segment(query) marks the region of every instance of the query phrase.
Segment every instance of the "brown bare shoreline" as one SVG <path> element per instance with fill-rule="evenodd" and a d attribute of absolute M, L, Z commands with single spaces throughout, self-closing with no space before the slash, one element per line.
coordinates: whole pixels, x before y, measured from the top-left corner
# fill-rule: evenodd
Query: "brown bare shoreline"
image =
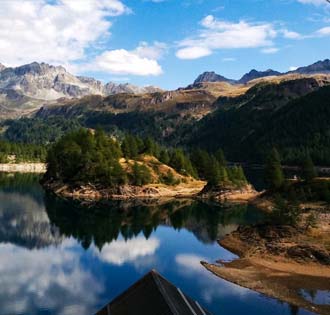
<path fill-rule="evenodd" d="M 319 218 L 317 227 L 306 231 L 301 228 L 295 228 L 287 226 L 266 226 L 242 227 L 218 242 L 221 246 L 238 255 L 238 259 L 228 262 L 219 261 L 216 265 L 205 262 L 201 262 L 204 267 L 212 273 L 225 280 L 268 296 L 308 310 L 318 314 L 326 315 L 330 314 L 330 304 L 319 305 L 311 299 L 306 299 L 302 294 L 302 289 L 305 292 L 330 291 L 330 213 L 323 213 Z"/>
<path fill-rule="evenodd" d="M 246 185 L 245 187 L 238 189 L 223 189 L 222 191 L 203 193 L 206 183 L 205 181 L 193 180 L 187 182 L 183 182 L 177 185 L 173 186 L 162 184 L 150 184 L 142 186 L 124 185 L 111 188 L 106 188 L 89 184 L 67 184 L 60 181 L 42 180 L 41 184 L 46 190 L 51 192 L 60 197 L 85 201 L 90 200 L 94 201 L 107 200 L 149 199 L 176 198 L 191 198 L 203 200 L 211 200 L 223 203 L 248 203 L 260 196 L 259 192 L 255 191 L 251 185 Z"/>

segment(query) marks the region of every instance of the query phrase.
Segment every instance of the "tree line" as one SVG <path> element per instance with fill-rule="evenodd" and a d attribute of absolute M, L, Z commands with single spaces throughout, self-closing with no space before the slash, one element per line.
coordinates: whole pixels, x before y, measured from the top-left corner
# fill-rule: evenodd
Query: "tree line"
<path fill-rule="evenodd" d="M 7 163 L 11 162 L 15 163 L 24 162 L 42 162 L 46 160 L 47 151 L 45 147 L 43 146 L 31 144 L 14 143 L 8 141 L 0 140 L 0 163 Z"/>
<path fill-rule="evenodd" d="M 271 217 L 274 223 L 281 224 L 297 225 L 302 219 L 302 214 L 304 211 L 299 205 L 300 203 L 310 201 L 324 201 L 330 204 L 330 180 L 319 178 L 311 156 L 307 153 L 300 166 L 300 175 L 292 179 L 285 179 L 281 163 L 281 157 L 277 150 L 274 147 L 269 154 L 265 166 L 265 178 L 268 188 L 268 193 L 274 198 L 275 204 Z M 316 221 L 315 212 L 309 212 L 305 219 L 305 225 L 306 229 L 315 224 Z"/>
<path fill-rule="evenodd" d="M 48 170 L 46 175 L 52 178 L 70 182 L 89 182 L 109 186 L 114 186 L 127 183 L 140 186 L 153 182 L 150 170 L 143 162 L 138 162 L 140 155 L 150 155 L 155 157 L 162 163 L 171 167 L 179 173 L 183 175 L 205 180 L 211 185 L 231 185 L 240 186 L 247 183 L 243 169 L 239 166 L 228 167 L 223 151 L 218 151 L 215 155 L 211 155 L 205 151 L 197 150 L 187 153 L 181 148 L 168 148 L 161 145 L 150 137 L 144 138 L 130 134 L 126 134 L 120 139 L 106 135 L 102 129 L 98 129 L 94 132 L 86 129 L 80 129 L 64 136 L 50 148 L 47 157 Z M 170 186 L 178 183 L 170 170 L 166 175 L 162 175 L 162 181 Z M 130 172 L 125 172 L 119 161 L 122 158 L 134 161 Z"/>

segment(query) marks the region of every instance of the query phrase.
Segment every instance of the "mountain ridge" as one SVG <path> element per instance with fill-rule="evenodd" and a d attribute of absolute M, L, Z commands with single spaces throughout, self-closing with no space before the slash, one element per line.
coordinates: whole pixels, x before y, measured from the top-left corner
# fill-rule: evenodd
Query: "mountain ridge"
<path fill-rule="evenodd" d="M 281 72 L 271 69 L 263 71 L 259 71 L 253 68 L 250 72 L 244 74 L 241 78 L 237 80 L 229 79 L 221 75 L 214 72 L 206 71 L 199 75 L 192 85 L 187 86 L 192 87 L 204 82 L 226 82 L 234 84 L 245 84 L 255 79 L 267 77 L 272 76 L 279 76 L 291 74 L 307 74 L 305 75 L 312 74 L 323 73 L 325 74 L 330 73 L 330 62 L 329 58 L 324 60 L 321 60 L 307 66 L 300 67 L 295 70 L 290 71 L 286 72 Z"/>

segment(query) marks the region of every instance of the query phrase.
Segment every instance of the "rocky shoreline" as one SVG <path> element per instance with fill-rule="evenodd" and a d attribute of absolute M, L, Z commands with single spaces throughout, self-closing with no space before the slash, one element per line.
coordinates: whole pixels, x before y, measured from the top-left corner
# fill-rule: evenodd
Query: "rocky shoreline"
<path fill-rule="evenodd" d="M 0 172 L 13 173 L 39 173 L 41 174 L 46 172 L 46 164 L 44 163 L 3 163 L 1 164 L 0 165 Z"/>
<path fill-rule="evenodd" d="M 242 227 L 218 242 L 221 246 L 238 255 L 238 259 L 228 262 L 220 261 L 216 264 L 210 264 L 202 261 L 203 266 L 211 272 L 223 279 L 266 295 L 322 315 L 330 314 L 330 304 L 318 304 L 312 300 L 306 299 L 302 293 L 302 289 L 308 292 L 330 292 L 330 213 L 323 213 L 319 218 L 317 227 L 309 230 L 298 227 L 284 226 L 262 225 L 251 227 Z"/>
<path fill-rule="evenodd" d="M 206 182 L 194 180 L 193 182 L 187 183 L 181 183 L 173 186 L 162 184 L 150 184 L 142 186 L 125 185 L 109 188 L 102 187 L 91 184 L 67 184 L 60 181 L 45 180 L 41 182 L 45 189 L 52 192 L 61 197 L 82 200 L 92 200 L 111 199 L 116 200 L 139 199 L 175 198 L 194 198 L 204 200 L 210 199 L 219 202 L 229 202 L 233 203 L 252 202 L 261 195 L 251 185 L 247 185 L 241 188 L 206 189 Z"/>
<path fill-rule="evenodd" d="M 240 187 L 228 187 L 223 186 L 209 187 L 206 185 L 203 189 L 198 195 L 198 198 L 203 199 L 211 199 L 220 202 L 251 202 L 257 199 L 264 192 L 257 192 L 251 184 L 247 184 Z"/>
<path fill-rule="evenodd" d="M 123 185 L 111 188 L 98 187 L 91 184 L 75 185 L 71 185 L 56 181 L 46 181 L 41 183 L 45 189 L 52 192 L 61 197 L 82 200 L 95 200 L 95 201 L 103 199 L 123 200 L 132 199 L 146 199 L 169 198 L 167 197 L 176 198 L 194 197 L 202 190 L 206 183 L 202 181 L 196 181 L 192 184 L 186 184 L 182 183 L 175 186 L 170 186 L 162 184 L 151 184 L 143 186 Z"/>

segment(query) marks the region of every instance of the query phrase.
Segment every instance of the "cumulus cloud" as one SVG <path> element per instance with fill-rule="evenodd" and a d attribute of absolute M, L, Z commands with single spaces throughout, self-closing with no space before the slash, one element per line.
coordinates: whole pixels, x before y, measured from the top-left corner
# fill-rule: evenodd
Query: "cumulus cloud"
<path fill-rule="evenodd" d="M 81 59 L 85 57 L 85 49 L 96 43 L 109 34 L 111 23 L 108 18 L 112 16 L 118 16 L 130 12 L 128 8 L 119 0 L 86 0 L 82 1 L 60 0 L 56 0 L 51 2 L 44 0 L 6 0 L 1 2 L 0 11 L 0 60 L 8 65 L 16 65 L 33 61 L 44 61 L 52 63 L 67 63 Z"/>
<path fill-rule="evenodd" d="M 158 248 L 160 244 L 159 239 L 155 238 L 146 239 L 142 237 L 137 237 L 139 238 L 128 240 L 129 241 L 122 240 L 118 240 L 109 244 L 105 244 L 100 252 L 95 252 L 102 260 L 110 263 L 116 265 L 120 266 L 126 263 L 130 262 L 134 262 L 138 259 L 144 257 L 150 256 L 154 254 Z"/>
<path fill-rule="evenodd" d="M 327 26 L 329 27 L 325 27 L 320 29 L 316 32 L 317 35 L 322 36 L 329 36 L 330 34 L 330 26 Z"/>
<path fill-rule="evenodd" d="M 152 46 L 145 42 L 141 42 L 137 48 L 131 51 L 123 49 L 111 50 L 103 52 L 103 53 L 95 58 L 91 63 L 83 67 L 86 69 L 100 71 L 119 75 L 156 76 L 162 74 L 163 71 L 157 60 L 161 58 L 167 49 L 167 46 L 163 43 L 155 42 Z"/>
<path fill-rule="evenodd" d="M 254 48 L 271 46 L 274 42 L 272 40 L 276 37 L 277 33 L 273 25 L 269 23 L 249 23 L 245 21 L 234 23 L 221 20 L 217 20 L 214 16 L 209 15 L 200 22 L 202 28 L 195 37 L 187 38 L 179 42 L 179 48 L 176 54 L 179 59 L 195 59 L 207 56 L 216 50 L 223 49 Z"/>

